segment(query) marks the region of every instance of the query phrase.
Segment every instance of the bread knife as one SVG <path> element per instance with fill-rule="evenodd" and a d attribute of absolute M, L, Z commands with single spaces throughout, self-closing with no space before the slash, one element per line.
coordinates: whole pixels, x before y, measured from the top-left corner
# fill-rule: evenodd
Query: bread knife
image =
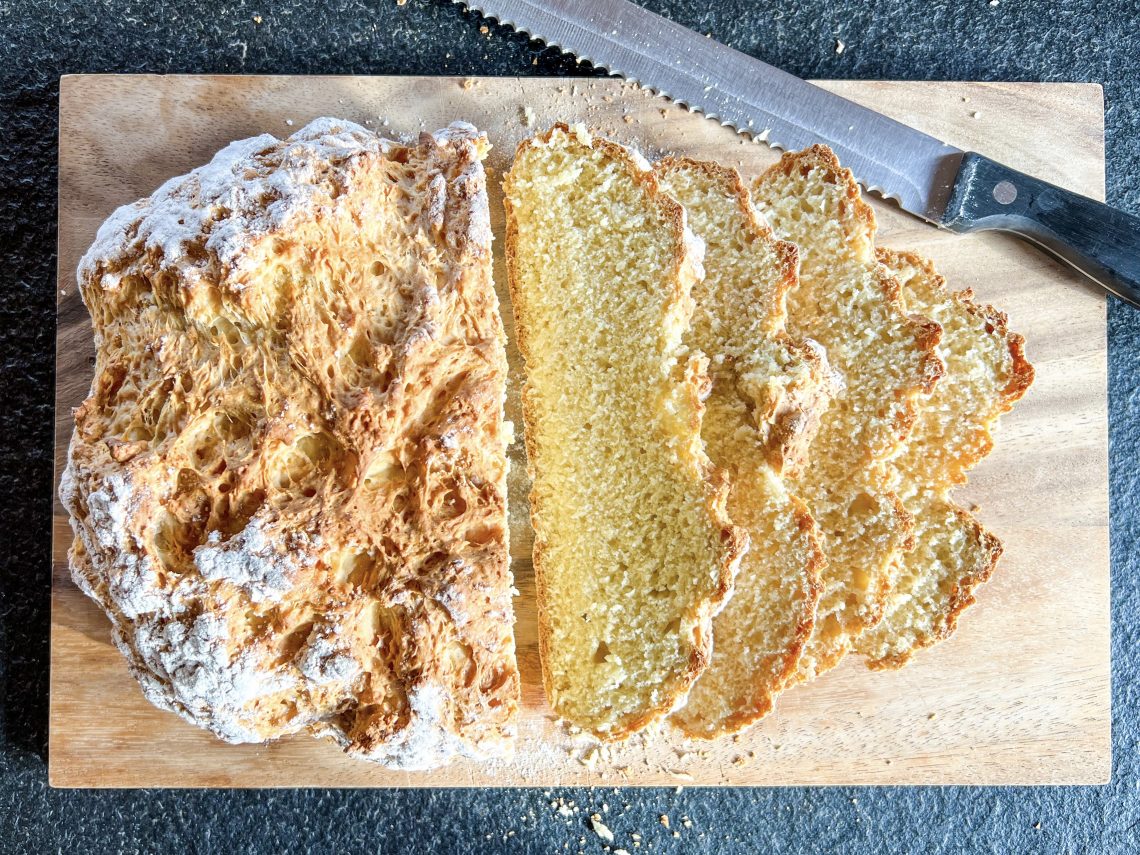
<path fill-rule="evenodd" d="M 1140 218 L 1007 167 L 980 154 L 962 150 L 816 86 L 624 0 L 453 0 L 476 12 L 631 81 L 781 150 L 797 150 L 819 142 L 828 145 L 865 188 L 897 202 L 904 210 L 942 228 L 962 233 L 991 229 L 1012 232 L 1067 263 L 1122 300 L 1140 308 Z"/>

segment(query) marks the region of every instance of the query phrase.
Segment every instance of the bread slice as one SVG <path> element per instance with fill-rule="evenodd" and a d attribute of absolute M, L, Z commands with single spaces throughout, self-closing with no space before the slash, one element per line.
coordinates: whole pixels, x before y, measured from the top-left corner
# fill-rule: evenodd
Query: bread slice
<path fill-rule="evenodd" d="M 166 183 L 149 198 L 115 211 L 80 264 L 78 280 L 94 326 L 97 355 L 90 395 L 79 408 L 61 493 L 76 534 L 71 567 L 76 582 L 110 616 L 114 640 L 151 701 L 232 742 L 257 742 L 304 730 L 332 737 L 352 755 L 404 769 L 435 767 L 457 754 L 483 758 L 509 752 L 516 727 L 519 681 L 515 660 L 507 544 L 504 334 L 491 278 L 491 234 L 482 160 L 489 144 L 474 128 L 461 124 L 402 146 L 351 123 L 322 118 L 282 141 L 267 135 L 232 143 L 205 166 Z"/>
<path fill-rule="evenodd" d="M 649 164 L 620 145 L 590 135 L 583 126 L 558 126 L 521 144 L 504 184 L 507 219 L 506 255 L 520 348 L 527 365 L 523 399 L 535 540 L 534 551 L 544 683 L 552 707 L 561 716 L 603 738 L 620 739 L 674 710 L 707 665 L 711 650 L 710 620 L 728 596 L 744 540 L 725 517 L 726 482 L 712 467 L 701 446 L 701 388 L 707 383 L 703 358 L 681 343 L 692 312 L 691 287 L 700 275 L 701 248 L 686 227 L 684 209 L 661 191 Z"/>
<path fill-rule="evenodd" d="M 941 330 L 934 321 L 905 313 L 897 283 L 876 260 L 873 243 L 874 217 L 849 170 L 843 169 L 830 149 L 819 145 L 785 156 L 757 180 L 752 199 L 780 238 L 796 243 L 800 252 L 800 282 L 788 295 L 789 331 L 794 335 L 819 341 L 826 349 L 830 363 L 841 375 L 846 388 L 833 401 L 809 450 L 811 463 L 797 487 L 818 523 L 828 565 L 823 575 L 824 587 L 813 633 L 800 659 L 795 679 L 808 680 L 836 665 L 859 635 L 881 619 L 897 555 L 913 546 L 913 522 L 891 487 L 888 459 L 897 452 L 916 418 L 916 398 L 931 391 L 943 368 L 935 349 Z"/>
<path fill-rule="evenodd" d="M 917 651 L 951 635 L 962 611 L 974 602 L 973 590 L 989 577 L 1001 553 L 1000 541 L 950 498 L 950 489 L 966 481 L 966 471 L 993 448 L 991 429 L 999 416 L 1010 409 L 1033 382 L 1033 369 L 1024 356 L 1024 338 L 1008 330 L 1006 315 L 989 306 L 975 304 L 969 291 L 951 293 L 930 262 L 913 254 L 880 249 L 877 256 L 902 286 L 901 296 L 907 308 L 931 317 L 944 328 L 938 350 L 947 371 L 928 398 L 921 402 L 913 428 L 902 453 L 892 462 L 897 492 L 914 519 L 915 551 L 899 556 L 897 577 L 881 622 L 858 639 L 854 650 L 867 656 L 870 667 L 900 667 Z"/>
<path fill-rule="evenodd" d="M 685 343 L 709 355 L 711 386 L 701 433 L 712 463 L 729 474 L 728 514 L 734 523 L 747 531 L 751 544 L 740 565 L 733 597 L 713 621 L 714 649 L 710 666 L 696 683 L 685 706 L 671 717 L 688 735 L 709 738 L 741 729 L 768 713 L 796 664 L 813 625 L 823 561 L 814 521 L 801 501 L 787 491 L 778 473 L 800 463 L 828 400 L 830 372 L 821 348 L 792 340 L 784 330 L 786 292 L 795 285 L 798 262 L 794 245 L 775 240 L 770 230 L 757 216 L 738 172 L 715 164 L 683 159 L 666 159 L 655 166 L 663 189 L 684 205 L 692 230 L 706 244 L 704 279 L 693 287 L 695 310 Z"/>

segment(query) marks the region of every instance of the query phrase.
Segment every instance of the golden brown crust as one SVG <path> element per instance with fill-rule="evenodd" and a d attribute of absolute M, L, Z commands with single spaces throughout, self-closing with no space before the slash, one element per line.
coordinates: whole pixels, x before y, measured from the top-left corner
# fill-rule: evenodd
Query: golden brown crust
<path fill-rule="evenodd" d="M 916 652 L 949 637 L 963 611 L 974 602 L 973 591 L 991 575 L 1001 553 L 1001 543 L 972 516 L 949 501 L 949 488 L 966 482 L 966 473 L 993 448 L 991 425 L 1023 395 L 1033 381 L 1033 368 L 1025 358 L 1023 337 L 1008 330 L 1006 315 L 990 306 L 975 304 L 971 290 L 951 294 L 930 261 L 914 253 L 877 249 L 878 261 L 904 279 L 914 299 L 952 326 L 951 352 L 968 349 L 974 362 L 985 361 L 993 371 L 1009 371 L 1002 389 L 975 389 L 969 407 L 949 399 L 933 402 L 936 407 L 965 407 L 951 426 L 925 428 L 911 439 L 920 444 L 911 456 L 905 452 L 895 463 L 908 490 L 915 494 L 914 508 L 926 537 L 948 538 L 946 518 L 949 509 L 959 528 L 955 552 L 901 557 L 908 595 L 896 604 L 888 604 L 889 618 L 883 626 L 856 645 L 872 668 L 896 668 L 908 662 Z M 931 591 L 953 585 L 948 595 L 935 596 Z M 930 470 L 931 455 L 938 466 Z M 967 315 L 974 323 L 961 323 Z M 915 591 L 925 591 L 919 600 Z"/>
<path fill-rule="evenodd" d="M 948 606 L 937 622 L 935 633 L 916 637 L 910 648 L 904 651 L 880 657 L 870 657 L 865 660 L 867 667 L 873 670 L 896 670 L 908 664 L 916 653 L 949 638 L 956 630 L 958 621 L 963 612 L 976 602 L 974 591 L 990 578 L 1003 552 L 1002 544 L 998 538 L 982 526 L 978 520 L 962 508 L 955 507 L 954 512 L 964 526 L 971 530 L 971 536 L 979 545 L 979 557 L 969 570 L 959 577 L 955 582 Z"/>
<path fill-rule="evenodd" d="M 750 240 L 768 243 L 778 258 L 779 275 L 773 285 L 772 308 L 766 321 L 765 331 L 802 362 L 808 375 L 807 380 L 792 389 L 781 400 L 772 402 L 771 411 L 756 416 L 768 424 L 765 455 L 775 472 L 795 478 L 805 465 L 809 446 L 819 428 L 822 415 L 834 393 L 833 384 L 823 350 L 791 336 L 786 330 L 787 296 L 798 281 L 799 251 L 795 244 L 779 239 L 753 206 L 748 188 L 737 170 L 715 162 L 687 157 L 666 157 L 655 163 L 655 170 L 660 174 L 693 170 L 703 173 L 733 198 Z"/>
<path fill-rule="evenodd" d="M 935 281 L 938 289 L 943 291 L 973 316 L 985 321 L 987 333 L 1005 340 L 1012 364 L 1011 377 L 1002 394 L 1004 405 L 1002 412 L 1008 412 L 1032 385 L 1036 372 L 1025 356 L 1025 337 L 1008 329 L 1008 315 L 991 305 L 976 303 L 972 289 L 949 293 L 944 277 L 935 268 L 932 261 L 914 252 L 896 250 L 888 248 L 876 248 L 876 254 L 880 263 L 889 268 L 897 268 L 909 265 L 920 269 Z M 938 377 L 942 377 L 946 369 L 943 365 L 938 372 Z M 934 344 L 942 341 L 940 332 Z"/>
<path fill-rule="evenodd" d="M 777 240 L 751 204 L 747 189 L 736 170 L 688 158 L 665 158 L 655 166 L 665 188 L 688 207 L 693 228 L 708 246 L 705 262 L 707 276 L 719 284 L 694 290 L 698 313 L 689 334 L 691 346 L 706 350 L 720 363 L 708 400 L 718 402 L 719 422 L 703 422 L 712 433 L 702 433 L 711 458 L 730 473 L 729 516 L 749 530 L 753 550 L 771 551 L 771 561 L 754 567 L 746 555 L 733 600 L 712 622 L 717 648 L 704 683 L 698 681 L 686 707 L 673 714 L 670 720 L 690 738 L 711 739 L 741 730 L 768 714 L 788 679 L 810 634 L 821 589 L 819 572 L 825 561 L 807 505 L 758 473 L 765 468 L 776 476 L 801 462 L 832 391 L 822 350 L 794 340 L 784 329 L 787 293 L 797 280 L 798 254 L 794 245 Z M 732 280 L 719 279 L 734 261 L 722 255 L 720 233 L 726 228 L 744 233 L 747 245 L 763 244 L 753 261 L 744 305 L 736 311 Z M 780 604 L 781 614 L 770 635 L 755 636 L 740 623 L 751 625 L 760 618 L 748 605 L 755 598 L 776 593 L 787 578 L 799 583 L 799 594 Z M 799 384 L 773 401 L 754 396 L 786 371 Z M 777 528 L 789 523 L 796 535 L 774 539 L 766 528 L 778 519 Z M 742 385 L 742 371 L 751 376 L 751 385 Z M 765 361 L 778 354 L 781 365 Z"/>
<path fill-rule="evenodd" d="M 491 280 L 490 230 L 482 166 L 487 141 L 470 126 L 457 126 L 400 146 L 350 123 L 326 118 L 281 141 L 265 136 L 233 143 L 208 164 L 111 216 L 80 268 L 81 289 L 92 314 L 98 352 L 92 394 L 79 409 L 62 493 L 78 536 L 72 569 L 77 581 L 110 615 L 115 639 L 150 699 L 231 741 L 261 741 L 304 730 L 332 737 L 351 754 L 403 768 L 429 768 L 457 754 L 501 755 L 513 739 L 519 687 L 512 632 L 506 516 L 505 339 Z"/>
<path fill-rule="evenodd" d="M 736 567 L 746 547 L 745 536 L 728 519 L 725 508 L 728 492 L 727 478 L 706 459 L 701 463 L 709 518 L 719 527 L 723 552 L 718 577 L 711 595 L 693 605 L 696 630 L 687 668 L 657 707 L 627 717 L 617 726 L 595 735 L 608 740 L 622 740 L 668 714 L 683 700 L 708 663 L 712 647 L 711 617 L 731 594 Z M 662 191 L 652 170 L 643 169 L 627 147 L 590 133 L 589 146 L 621 164 L 629 176 L 644 190 L 648 203 L 658 208 L 670 225 L 676 250 L 672 263 L 675 282 L 672 300 L 687 304 L 692 284 L 700 275 L 699 262 L 693 255 L 683 207 Z M 513 169 L 506 174 L 503 182 L 506 217 L 505 255 L 508 274 L 508 285 L 515 313 L 515 325 L 521 355 L 527 363 L 533 359 L 528 334 L 529 323 L 517 285 L 518 229 L 512 203 Z M 553 697 L 553 676 L 550 670 L 552 630 L 545 577 L 555 569 L 547 566 L 543 545 L 536 536 L 533 556 L 537 595 L 539 642 L 544 686 L 548 699 Z M 695 406 L 694 432 L 699 434 L 701 390 L 709 382 L 697 358 L 691 358 L 677 369 L 683 374 L 677 380 Z M 530 148 L 546 145 L 559 133 L 578 140 L 574 128 L 559 122 L 544 132 L 522 141 L 516 149 L 515 162 Z M 524 383 L 523 398 L 524 431 L 528 461 L 536 460 L 535 415 Z M 533 487 L 530 496 L 532 519 L 545 513 L 540 498 Z"/>
<path fill-rule="evenodd" d="M 897 360 L 905 349 L 905 365 L 900 359 L 894 388 L 881 390 L 890 418 L 881 420 L 862 447 L 866 459 L 852 463 L 866 472 L 858 481 L 867 483 L 867 508 L 880 508 L 875 517 L 877 552 L 859 567 L 850 566 L 853 556 L 839 562 L 830 535 L 823 542 L 839 581 L 856 572 L 868 579 L 864 588 L 847 592 L 858 600 L 836 599 L 839 588 L 830 592 L 820 608 L 820 628 L 793 679 L 801 681 L 813 678 L 838 663 L 861 633 L 881 620 L 892 583 L 892 568 L 899 553 L 913 545 L 913 522 L 890 487 L 887 466 L 915 425 L 921 396 L 932 391 L 945 369 L 936 351 L 943 329 L 930 318 L 908 314 L 902 301 L 900 283 L 874 261 L 875 216 L 851 174 L 827 146 L 817 145 L 800 152 L 787 153 L 755 182 L 756 193 L 772 188 L 771 211 L 778 230 L 792 224 L 782 222 L 776 189 L 807 179 L 835 189 L 827 198 L 836 200 L 821 221 L 837 223 L 831 239 L 848 254 L 838 258 L 861 276 L 870 275 L 882 296 L 882 309 L 891 320 Z M 847 536 L 843 506 L 816 515 L 840 542 Z M 835 486 L 820 485 L 811 493 L 812 472 L 804 474 L 809 495 L 831 496 Z M 840 370 L 860 378 L 861 365 L 837 365 Z M 822 266 L 830 259 L 820 254 L 817 276 L 828 276 L 830 268 Z M 812 265 L 811 234 L 800 254 Z M 805 329 L 813 336 L 818 335 L 809 324 Z M 793 237 L 797 232 L 790 228 L 785 233 Z M 813 458 L 821 452 L 812 448 Z"/>

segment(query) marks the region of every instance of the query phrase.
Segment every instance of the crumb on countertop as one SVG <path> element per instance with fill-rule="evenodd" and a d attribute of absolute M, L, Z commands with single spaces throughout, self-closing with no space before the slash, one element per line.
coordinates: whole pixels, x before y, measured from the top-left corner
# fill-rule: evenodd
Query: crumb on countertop
<path fill-rule="evenodd" d="M 615 842 L 613 833 L 602 821 L 600 814 L 595 813 L 590 817 L 591 827 L 597 836 L 609 843 Z"/>

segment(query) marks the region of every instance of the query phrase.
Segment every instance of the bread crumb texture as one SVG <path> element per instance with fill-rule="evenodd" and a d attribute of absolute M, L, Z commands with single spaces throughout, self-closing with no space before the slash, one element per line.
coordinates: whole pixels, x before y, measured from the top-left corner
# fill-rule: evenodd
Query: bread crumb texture
<path fill-rule="evenodd" d="M 974 516 L 951 499 L 950 489 L 966 482 L 966 472 L 992 450 L 994 423 L 1027 391 L 1033 379 L 1033 368 L 1025 358 L 1023 337 L 1008 330 L 1006 316 L 991 306 L 976 304 L 970 291 L 951 292 L 930 262 L 914 254 L 880 249 L 877 257 L 900 283 L 902 300 L 908 311 L 919 312 L 938 322 L 944 331 L 937 350 L 947 369 L 931 393 L 921 400 L 915 422 L 902 453 L 891 462 L 893 486 L 914 520 L 914 550 L 898 555 L 895 578 L 882 621 L 858 639 L 854 649 L 868 657 L 870 667 L 900 667 L 916 652 L 950 636 L 962 611 L 974 602 L 974 590 L 989 578 L 1001 553 L 1001 543 Z"/>
<path fill-rule="evenodd" d="M 780 238 L 794 242 L 800 249 L 800 283 L 788 294 L 789 329 L 795 335 L 820 341 L 844 385 L 826 412 L 808 451 L 811 463 L 797 486 L 819 526 L 828 565 L 823 574 L 824 587 L 812 635 L 801 656 L 795 679 L 810 680 L 837 664 L 861 633 L 881 620 L 898 554 L 913 545 L 913 521 L 893 489 L 888 459 L 899 450 L 914 421 L 918 396 L 930 392 L 944 368 L 934 349 L 942 330 L 931 319 L 906 314 L 897 283 L 875 257 L 873 212 L 861 199 L 853 177 L 826 147 L 816 146 L 798 153 L 787 154 L 759 178 L 753 188 L 753 200 Z"/>
<path fill-rule="evenodd" d="M 301 731 L 332 737 L 351 755 L 410 770 L 438 765 L 456 755 L 497 756 L 509 750 L 515 730 L 518 694 L 507 547 L 504 337 L 491 278 L 490 230 L 482 160 L 489 145 L 473 127 L 460 124 L 403 146 L 347 122 L 322 118 L 283 140 L 265 135 L 232 143 L 209 163 L 109 217 L 77 273 L 94 325 L 97 355 L 90 395 L 79 408 L 61 493 L 76 535 L 70 559 L 75 582 L 112 618 L 113 637 L 150 700 L 233 742 L 259 742 Z"/>
<path fill-rule="evenodd" d="M 697 682 L 686 704 L 671 718 L 689 735 L 709 738 L 741 729 L 769 712 L 795 666 L 812 627 L 820 590 L 819 570 L 824 560 L 813 520 L 803 503 L 786 489 L 779 475 L 787 467 L 800 466 L 831 394 L 830 370 L 821 346 L 793 339 L 785 332 L 786 294 L 796 283 L 797 254 L 794 245 L 776 240 L 752 208 L 746 188 L 735 170 L 686 159 L 667 159 L 656 166 L 663 188 L 686 208 L 693 231 L 705 242 L 704 277 L 693 289 L 695 311 L 685 341 L 710 356 L 710 387 L 701 434 L 712 462 L 730 475 L 729 516 L 750 537 L 750 547 L 741 562 L 732 599 L 713 621 L 714 651 L 710 666 Z"/>
<path fill-rule="evenodd" d="M 507 259 L 520 348 L 526 363 L 524 406 L 528 460 L 533 471 L 532 510 L 541 651 L 546 692 L 555 712 L 604 738 L 621 738 L 668 714 L 683 701 L 711 655 L 711 616 L 725 602 L 743 545 L 743 535 L 726 521 L 726 481 L 710 464 L 701 446 L 701 394 L 708 383 L 703 356 L 682 342 L 693 310 L 691 288 L 699 276 L 702 248 L 686 226 L 683 208 L 661 192 L 649 163 L 623 147 L 591 136 L 584 127 L 559 125 L 521 145 L 504 185 L 507 214 Z"/>

